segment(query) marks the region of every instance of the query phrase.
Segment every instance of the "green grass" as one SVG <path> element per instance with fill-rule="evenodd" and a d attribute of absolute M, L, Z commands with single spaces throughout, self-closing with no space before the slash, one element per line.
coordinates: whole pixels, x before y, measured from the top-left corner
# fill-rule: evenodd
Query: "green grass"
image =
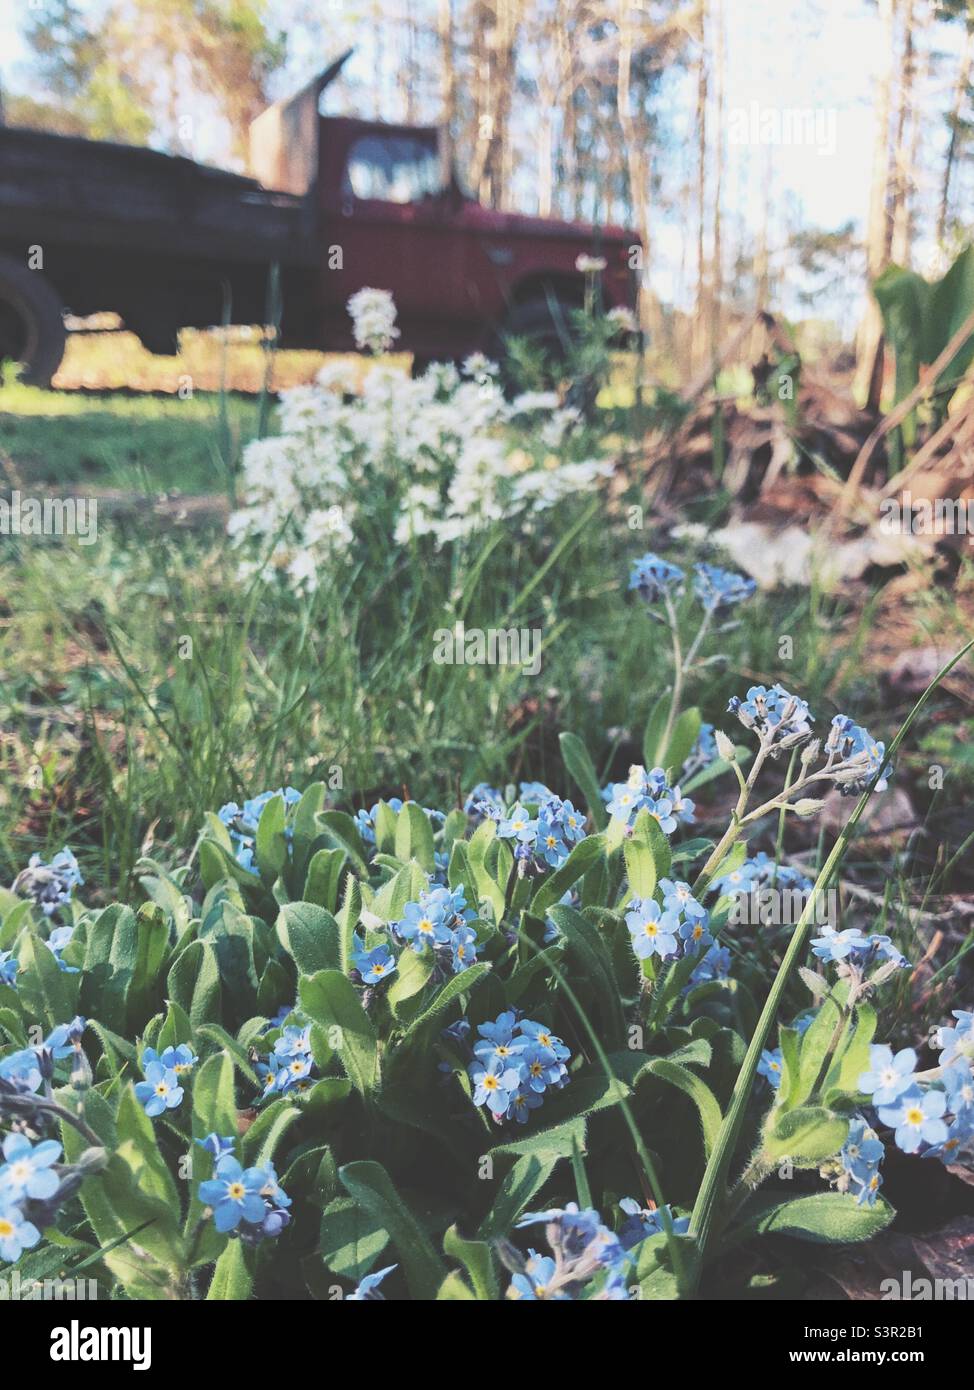
<path fill-rule="evenodd" d="M 206 809 L 287 782 L 302 788 L 320 777 L 343 807 L 369 805 L 381 795 L 405 795 L 448 809 L 480 779 L 496 784 L 537 779 L 571 795 L 556 736 L 565 729 L 583 737 L 602 781 L 625 776 L 630 761 L 641 761 L 642 728 L 669 679 L 668 636 L 624 589 L 631 559 L 660 541 L 627 526 L 625 503 L 639 499 L 635 485 L 611 514 L 591 497 L 566 503 L 526 542 L 501 525 L 452 552 L 390 547 L 380 524 L 312 598 L 298 598 L 272 575 L 245 581 L 222 533 L 100 521 L 97 546 L 0 539 L 0 882 L 10 882 L 35 849 L 48 855 L 69 842 L 84 865 L 87 902 L 132 896 L 137 862 L 145 849 L 168 864 L 184 863 Z M 225 486 L 224 463 L 257 428 L 257 403 L 227 400 L 230 446 L 217 395 L 186 400 L 125 396 L 89 398 L 41 393 L 14 386 L 0 396 L 0 445 L 20 478 L 149 490 L 212 491 Z M 753 683 L 779 681 L 809 699 L 821 731 L 842 708 L 887 738 L 906 710 L 863 669 L 862 654 L 874 616 L 861 596 L 789 590 L 751 600 L 730 630 L 710 639 L 704 652 L 725 657 L 691 679 L 683 701 L 720 726 L 728 698 Z M 971 777 L 955 707 L 945 697 L 901 761 L 926 829 L 909 855 L 861 840 L 848 869 L 890 901 L 876 913 L 916 960 L 924 948 L 905 905 L 965 838 L 958 800 Z M 533 679 L 512 668 L 435 664 L 434 631 L 459 619 L 469 627 L 541 627 L 544 637 L 542 673 Z M 919 599 L 924 630 L 933 637 L 956 619 L 956 599 L 933 589 Z M 953 774 L 947 790 L 930 794 L 921 775 L 934 750 Z M 699 505 L 716 522 L 725 503 L 717 495 Z M 793 659 L 779 657 L 781 636 L 792 637 Z M 703 796 L 701 833 L 707 834 L 710 791 Z M 684 551 L 669 557 L 687 566 L 695 557 Z M 760 843 L 773 849 L 773 825 Z"/>
<path fill-rule="evenodd" d="M 197 392 L 191 397 L 111 394 L 101 395 L 47 392 L 15 383 L 0 388 L 0 463 L 6 455 L 21 481 L 69 487 L 100 486 L 152 493 L 175 490 L 188 494 L 220 492 L 226 488 L 226 458 L 236 459 L 243 445 L 258 432 L 259 401 L 244 397 Z"/>

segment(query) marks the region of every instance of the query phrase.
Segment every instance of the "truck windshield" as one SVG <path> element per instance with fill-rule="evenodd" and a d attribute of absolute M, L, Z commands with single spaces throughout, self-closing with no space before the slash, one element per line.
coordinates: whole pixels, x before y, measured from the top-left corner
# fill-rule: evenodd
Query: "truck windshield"
<path fill-rule="evenodd" d="M 346 187 L 355 197 L 403 204 L 412 202 L 441 191 L 442 181 L 439 158 L 434 147 L 414 136 L 369 134 L 356 140 L 349 151 L 344 180 Z"/>

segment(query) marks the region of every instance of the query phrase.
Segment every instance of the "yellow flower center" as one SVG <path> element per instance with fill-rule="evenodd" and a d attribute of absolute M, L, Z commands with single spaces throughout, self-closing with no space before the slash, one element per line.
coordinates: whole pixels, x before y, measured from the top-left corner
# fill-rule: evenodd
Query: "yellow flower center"
<path fill-rule="evenodd" d="M 243 1184 L 238 1182 L 234 1182 L 229 1185 L 228 1192 L 229 1197 L 234 1200 L 240 1200 L 245 1194 L 245 1188 Z"/>
<path fill-rule="evenodd" d="M 8 1220 L 4 1218 L 0 1218 L 0 1237 L 8 1237 L 14 1233 L 14 1225 Z"/>
<path fill-rule="evenodd" d="M 166 1096 L 168 1088 L 165 1082 L 159 1082 L 155 1088 L 156 1094 L 160 1096 Z"/>
<path fill-rule="evenodd" d="M 923 1111 L 918 1107 L 911 1107 L 907 1112 L 906 1117 L 907 1123 L 913 1126 L 920 1126 L 923 1122 L 925 1117 Z"/>

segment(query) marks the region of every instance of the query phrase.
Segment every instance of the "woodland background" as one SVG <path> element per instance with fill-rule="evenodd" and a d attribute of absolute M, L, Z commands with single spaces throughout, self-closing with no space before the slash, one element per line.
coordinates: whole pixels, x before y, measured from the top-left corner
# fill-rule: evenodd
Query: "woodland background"
<path fill-rule="evenodd" d="M 855 351 L 857 397 L 877 404 L 876 346 L 880 325 L 866 287 L 891 262 L 937 276 L 969 239 L 974 137 L 974 5 L 967 0 L 787 0 L 773 7 L 729 0 L 606 0 L 318 0 L 22 0 L 0 20 L 0 65 L 7 122 L 154 146 L 241 168 L 248 122 L 270 101 L 289 93 L 349 45 L 356 54 L 326 100 L 331 111 L 446 126 L 462 184 L 488 205 L 531 213 L 627 224 L 638 230 L 647 254 L 641 313 L 654 350 L 678 373 L 697 367 L 754 307 L 773 308 L 803 323 L 805 340 L 851 371 Z M 812 145 L 774 133 L 790 114 L 821 135 Z M 754 105 L 756 140 L 735 136 L 735 125 Z"/>

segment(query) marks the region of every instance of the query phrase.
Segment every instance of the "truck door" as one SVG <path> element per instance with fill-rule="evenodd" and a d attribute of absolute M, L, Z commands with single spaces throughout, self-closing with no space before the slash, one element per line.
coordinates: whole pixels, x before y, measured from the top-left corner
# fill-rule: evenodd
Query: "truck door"
<path fill-rule="evenodd" d="M 330 221 L 342 246 L 342 268 L 338 274 L 342 299 L 366 285 L 391 290 L 399 312 L 403 347 L 421 351 L 437 348 L 446 322 L 456 317 L 463 308 L 462 243 L 444 194 L 436 130 L 397 128 L 372 128 L 354 136 L 349 142 L 338 193 L 339 204 Z"/>

